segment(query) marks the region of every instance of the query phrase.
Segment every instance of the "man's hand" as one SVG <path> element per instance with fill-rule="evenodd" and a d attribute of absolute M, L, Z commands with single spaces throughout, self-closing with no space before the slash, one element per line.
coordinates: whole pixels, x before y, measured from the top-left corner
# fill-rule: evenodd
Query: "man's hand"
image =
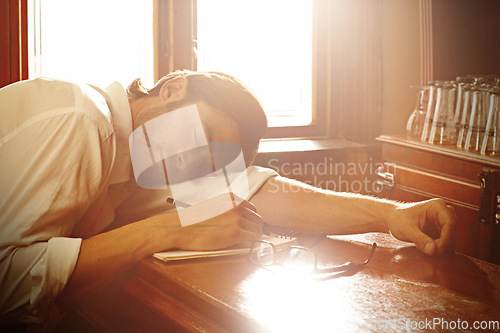
<path fill-rule="evenodd" d="M 447 205 L 442 199 L 433 199 L 427 201 L 404 204 L 397 208 L 394 215 L 389 219 L 388 223 L 389 231 L 397 238 L 403 241 L 411 242 L 415 243 L 418 249 L 428 255 L 441 255 L 447 252 L 453 252 L 455 244 L 456 217 L 452 207 Z"/>
<path fill-rule="evenodd" d="M 229 247 L 237 245 L 249 246 L 262 235 L 262 229 L 263 221 L 260 215 L 257 214 L 255 206 L 246 200 L 242 200 L 236 207 L 222 214 L 198 223 L 179 229 L 179 237 L 176 243 L 178 248 L 186 250 L 215 250 Z M 198 209 L 195 205 L 187 209 Z M 212 198 L 216 202 L 211 203 L 216 205 L 217 198 Z"/>
<path fill-rule="evenodd" d="M 262 219 L 255 211 L 255 207 L 250 203 L 239 198 L 233 197 L 234 201 L 239 203 L 236 207 L 205 221 L 185 227 L 181 226 L 177 212 L 172 210 L 164 214 L 158 215 L 111 230 L 83 240 L 76 266 L 70 281 L 58 298 L 59 305 L 63 308 L 78 302 L 99 290 L 112 281 L 120 274 L 142 259 L 150 256 L 154 253 L 171 249 L 178 248 L 185 250 L 215 250 L 241 244 L 249 246 L 255 240 L 261 236 L 262 230 Z M 223 204 L 223 197 L 210 198 L 210 203 L 214 205 Z M 197 209 L 196 204 L 186 209 Z"/>

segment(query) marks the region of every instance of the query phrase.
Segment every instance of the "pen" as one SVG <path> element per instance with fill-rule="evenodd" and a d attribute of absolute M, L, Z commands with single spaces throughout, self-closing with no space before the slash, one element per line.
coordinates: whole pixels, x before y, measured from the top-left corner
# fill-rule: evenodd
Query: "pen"
<path fill-rule="evenodd" d="M 191 205 L 187 203 L 177 200 L 171 197 L 168 197 L 166 200 L 167 203 L 171 204 L 175 204 L 177 206 L 184 208 L 190 207 Z"/>

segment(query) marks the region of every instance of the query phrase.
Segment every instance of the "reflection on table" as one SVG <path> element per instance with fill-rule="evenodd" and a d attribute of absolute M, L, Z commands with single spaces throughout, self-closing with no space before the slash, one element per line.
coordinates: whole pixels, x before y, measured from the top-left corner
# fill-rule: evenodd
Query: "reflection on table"
<path fill-rule="evenodd" d="M 319 265 L 326 267 L 338 265 L 348 261 L 361 262 L 367 258 L 373 242 L 379 244 L 370 263 L 361 270 L 326 274 L 309 274 L 286 270 L 279 266 L 261 267 L 251 264 L 245 256 L 226 257 L 167 263 L 151 258 L 144 260 L 119 282 L 81 306 L 78 312 L 67 318 L 73 329 L 79 327 L 88 330 L 127 332 L 140 331 L 157 332 L 394 332 L 442 330 L 446 328 L 470 328 L 477 322 L 483 325 L 498 325 L 500 318 L 500 266 L 457 254 L 439 258 L 429 257 L 417 251 L 412 244 L 399 242 L 387 234 L 372 234 L 329 237 L 315 246 Z M 311 239 L 303 239 L 302 244 L 306 246 Z"/>

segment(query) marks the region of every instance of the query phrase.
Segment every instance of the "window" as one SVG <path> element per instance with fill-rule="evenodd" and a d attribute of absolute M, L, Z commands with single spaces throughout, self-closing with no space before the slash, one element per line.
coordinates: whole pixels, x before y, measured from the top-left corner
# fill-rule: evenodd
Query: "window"
<path fill-rule="evenodd" d="M 327 135 L 326 106 L 321 99 L 324 95 L 317 93 L 325 81 L 313 71 L 317 66 L 321 66 L 315 47 L 318 43 L 317 24 L 314 19 L 318 11 L 315 0 L 290 1 L 286 0 L 209 0 L 175 1 L 95 0 L 79 1 L 53 0 L 49 1 L 28 0 L 29 78 L 41 76 L 72 80 L 79 80 L 98 85 L 105 85 L 112 81 L 119 81 L 125 86 L 140 76 L 146 86 L 152 86 L 155 80 L 171 71 L 180 69 L 217 70 L 237 76 L 252 88 L 262 102 L 268 116 L 271 128 L 269 137 L 306 137 Z"/>
<path fill-rule="evenodd" d="M 29 43 L 25 43 L 24 25 L 13 22 L 12 27 L 21 27 L 21 71 L 25 72 L 25 44 L 29 44 L 29 77 L 46 76 L 81 80 L 101 85 L 117 79 L 125 86 L 138 77 L 142 77 L 146 86 L 150 86 L 159 78 L 174 70 L 187 69 L 214 69 L 227 72 L 241 78 L 258 94 L 269 114 L 272 127 L 268 132 L 268 138 L 313 137 L 336 137 L 355 141 L 368 142 L 380 133 L 381 103 L 382 0 L 358 1 L 305 0 L 297 1 L 271 0 L 97 0 L 77 1 L 55 0 L 26 0 L 29 8 Z M 261 58 L 257 70 L 249 66 L 256 64 L 255 58 Z M 21 24 L 25 16 L 24 11 L 20 10 Z M 232 54 L 228 60 L 220 55 Z M 209 33 L 217 29 L 223 33 Z"/>
<path fill-rule="evenodd" d="M 260 99 L 268 116 L 270 126 L 285 126 L 310 125 L 312 121 L 312 65 L 313 7 L 312 0 L 291 1 L 287 0 L 198 0 L 196 11 L 197 52 L 196 57 L 198 70 L 216 70 L 234 75 L 250 86 Z"/>
<path fill-rule="evenodd" d="M 263 104 L 270 119 L 271 127 L 267 133 L 268 138 L 313 137 L 324 137 L 328 135 L 329 124 L 328 117 L 327 70 L 326 23 L 327 17 L 325 8 L 330 1 L 324 0 L 308 0 L 294 1 L 272 0 L 192 0 L 190 1 L 167 1 L 158 3 L 158 34 L 160 42 L 157 51 L 159 74 L 163 75 L 173 70 L 182 69 L 215 70 L 223 71 L 238 77 L 254 90 Z"/>
<path fill-rule="evenodd" d="M 56 0 L 47 1 L 28 0 L 29 78 L 42 76 L 60 79 L 79 80 L 92 84 L 105 85 L 113 81 L 118 81 L 126 87 L 136 78 L 141 77 L 145 85 L 154 85 L 153 30 L 153 8 L 152 1 L 119 0 L 92 0 L 78 1 Z"/>

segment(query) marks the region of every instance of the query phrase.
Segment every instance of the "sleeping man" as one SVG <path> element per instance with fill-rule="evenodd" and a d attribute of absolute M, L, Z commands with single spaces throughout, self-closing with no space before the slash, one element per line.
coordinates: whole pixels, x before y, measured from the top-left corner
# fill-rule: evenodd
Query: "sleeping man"
<path fill-rule="evenodd" d="M 371 232 L 386 232 L 401 240 L 415 243 L 418 249 L 429 255 L 441 255 L 452 248 L 456 222 L 452 209 L 439 199 L 412 203 L 402 203 L 349 193 L 340 193 L 318 189 L 280 176 L 273 170 L 251 166 L 259 144 L 267 129 L 267 120 L 260 103 L 245 85 L 233 77 L 222 73 L 181 71 L 164 76 L 152 89 L 145 89 L 137 79 L 125 91 L 117 82 L 104 89 L 84 84 L 46 79 L 36 79 L 15 83 L 0 90 L 0 261 L 0 310 L 3 325 L 38 325 L 50 327 L 62 312 L 104 286 L 140 260 L 157 252 L 175 248 L 186 250 L 213 250 L 237 245 L 248 246 L 261 236 L 263 222 L 307 233 L 347 234 Z M 207 188 L 197 179 L 210 172 L 217 172 L 225 186 Z M 233 158 L 237 163 L 238 176 L 244 175 L 244 185 L 240 191 L 231 179 L 233 167 L 227 167 Z M 238 147 L 235 152 L 213 159 L 213 143 L 222 143 L 222 147 Z M 169 197 L 190 201 L 191 207 L 181 210 L 165 200 Z M 160 146 L 175 147 L 155 159 L 154 142 L 159 138 Z M 142 176 L 150 160 L 156 165 L 149 178 Z M 208 200 L 211 207 L 224 207 L 216 211 L 196 210 Z M 146 128 L 155 123 L 159 136 L 147 135 Z M 204 146 L 205 154 L 180 154 Z M 193 163 L 193 156 L 205 161 Z M 176 116 L 160 118 L 169 113 Z"/>

